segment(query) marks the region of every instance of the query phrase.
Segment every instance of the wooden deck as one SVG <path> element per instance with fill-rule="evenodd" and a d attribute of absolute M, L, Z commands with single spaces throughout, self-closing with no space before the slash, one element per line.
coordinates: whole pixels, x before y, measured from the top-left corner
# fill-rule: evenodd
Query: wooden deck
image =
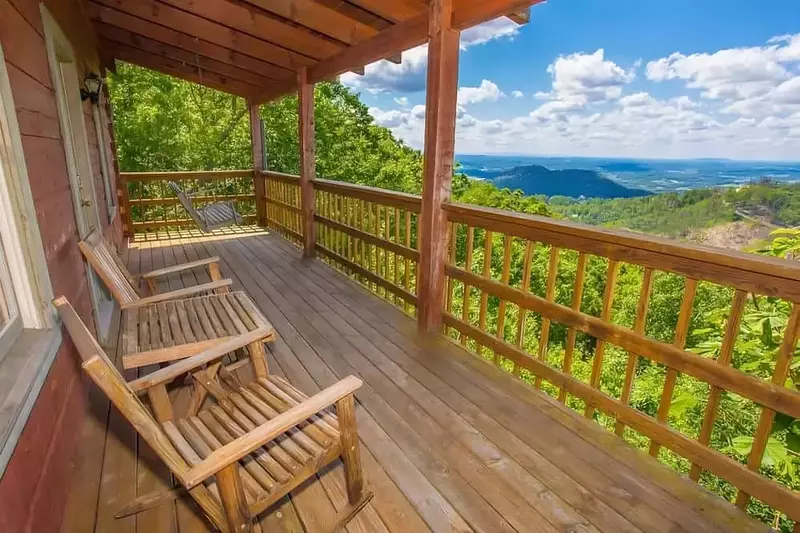
<path fill-rule="evenodd" d="M 126 259 L 132 271 L 144 271 L 213 255 L 221 255 L 223 274 L 234 279 L 234 288 L 246 290 L 277 330 L 277 339 L 268 350 L 270 369 L 310 394 L 351 373 L 363 378 L 365 385 L 359 392 L 357 414 L 366 479 L 376 498 L 347 528 L 351 532 L 485 531 L 631 533 L 640 531 L 670 533 L 693 532 L 766 531 L 766 527 L 565 407 L 443 339 L 429 342 L 417 336 L 415 321 L 319 261 L 303 261 L 297 248 L 267 231 L 241 229 L 200 237 L 188 233 L 132 242 Z M 143 533 L 208 531 L 210 527 L 197 513 L 192 503 L 179 501 L 118 521 L 113 515 L 127 500 L 168 484 L 167 472 L 119 414 L 94 392 L 82 433 L 81 451 L 74 461 L 73 479 L 62 532 L 139 532 Z M 265 531 L 328 532 L 336 509 L 345 501 L 341 463 L 304 486 L 261 519 Z M 208 280 L 192 277 L 170 279 L 169 289 Z"/>

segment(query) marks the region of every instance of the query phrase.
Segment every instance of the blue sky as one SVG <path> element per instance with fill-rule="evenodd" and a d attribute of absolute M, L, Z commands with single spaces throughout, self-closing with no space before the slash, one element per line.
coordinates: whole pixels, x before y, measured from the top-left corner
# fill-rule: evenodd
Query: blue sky
<path fill-rule="evenodd" d="M 532 7 L 532 22 L 522 27 L 502 18 L 462 33 L 459 84 L 459 117 L 456 149 L 461 153 L 499 153 L 670 158 L 723 157 L 738 159 L 800 160 L 800 0 L 762 1 L 674 0 L 666 3 L 647 0 L 552 0 Z M 412 146 L 421 147 L 424 122 L 426 47 L 406 51 L 402 65 L 381 62 L 368 66 L 365 75 L 345 74 L 341 81 L 360 93 L 378 123 L 389 127 Z"/>

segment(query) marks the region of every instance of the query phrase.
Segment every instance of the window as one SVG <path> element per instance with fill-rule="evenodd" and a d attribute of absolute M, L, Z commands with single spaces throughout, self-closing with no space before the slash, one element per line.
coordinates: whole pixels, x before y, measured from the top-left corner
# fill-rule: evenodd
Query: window
<path fill-rule="evenodd" d="M 50 301 L 53 296 L 22 150 L 22 144 L 3 51 L 0 46 L 0 477 L 4 470 L 39 392 L 61 342 L 60 328 L 56 327 Z"/>

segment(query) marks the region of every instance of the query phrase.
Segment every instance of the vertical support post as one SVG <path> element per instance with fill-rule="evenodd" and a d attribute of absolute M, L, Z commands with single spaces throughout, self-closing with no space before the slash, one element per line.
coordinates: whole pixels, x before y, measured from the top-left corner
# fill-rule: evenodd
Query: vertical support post
<path fill-rule="evenodd" d="M 265 169 L 265 160 L 262 122 L 260 118 L 259 104 L 248 101 L 251 138 L 251 145 L 254 174 L 254 185 L 257 220 L 259 226 L 266 227 L 267 223 L 266 218 L 266 186 L 265 179 L 262 173 Z"/>
<path fill-rule="evenodd" d="M 442 209 L 442 204 L 450 199 L 453 169 L 458 80 L 459 42 L 460 32 L 452 28 L 452 0 L 431 0 L 430 12 L 424 152 L 423 189 L 421 219 L 420 262 L 418 298 L 418 327 L 420 332 L 426 334 L 437 334 L 441 327 L 445 288 L 445 267 L 447 259 L 448 237 L 447 215 Z"/>
<path fill-rule="evenodd" d="M 309 82 L 306 67 L 300 67 L 298 74 L 298 102 L 300 165 L 300 182 L 304 245 L 304 257 L 311 258 L 315 257 L 315 241 L 316 243 L 314 216 L 315 204 L 313 182 L 316 173 L 315 156 L 314 85 Z"/>

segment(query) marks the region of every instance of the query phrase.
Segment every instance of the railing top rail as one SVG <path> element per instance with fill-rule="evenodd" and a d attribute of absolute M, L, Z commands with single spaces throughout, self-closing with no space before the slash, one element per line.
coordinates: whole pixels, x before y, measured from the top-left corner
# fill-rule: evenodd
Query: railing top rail
<path fill-rule="evenodd" d="M 405 193 L 397 192 L 379 188 L 336 181 L 323 179 L 316 179 L 311 182 L 315 189 L 323 191 L 342 194 L 364 200 L 402 208 L 418 214 L 421 209 L 421 196 Z"/>
<path fill-rule="evenodd" d="M 301 178 L 297 175 L 266 170 L 267 171 L 260 171 L 261 175 L 269 178 L 273 178 L 286 181 L 299 182 Z"/>
<path fill-rule="evenodd" d="M 171 180 L 181 180 L 190 179 L 209 180 L 225 178 L 254 177 L 254 169 L 244 169 L 242 170 L 181 171 L 163 172 L 121 172 L 120 177 L 126 181 L 148 181 Z"/>
<path fill-rule="evenodd" d="M 443 206 L 452 220 L 503 231 L 508 234 L 623 261 L 678 273 L 697 279 L 706 280 L 747 290 L 754 293 L 780 297 L 800 302 L 800 264 L 775 258 L 673 241 L 665 238 L 617 230 L 606 229 L 568 221 L 557 220 L 545 217 L 458 203 L 450 203 Z"/>

